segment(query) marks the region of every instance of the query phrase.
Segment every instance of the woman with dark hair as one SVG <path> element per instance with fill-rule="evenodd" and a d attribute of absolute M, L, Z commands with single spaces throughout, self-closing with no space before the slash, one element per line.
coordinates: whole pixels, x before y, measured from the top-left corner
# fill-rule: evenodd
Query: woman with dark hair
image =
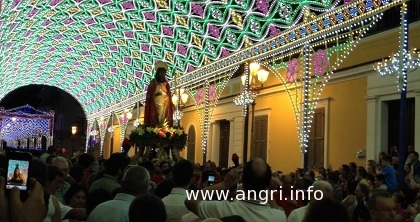
<path fill-rule="evenodd" d="M 71 207 L 76 208 L 85 208 L 85 206 L 87 195 L 87 191 L 83 186 L 76 184 L 74 184 L 68 189 L 64 197 L 65 204 Z"/>

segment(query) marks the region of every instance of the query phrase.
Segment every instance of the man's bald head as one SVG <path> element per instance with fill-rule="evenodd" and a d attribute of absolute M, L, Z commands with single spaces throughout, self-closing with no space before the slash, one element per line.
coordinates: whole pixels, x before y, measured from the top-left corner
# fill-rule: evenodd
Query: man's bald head
<path fill-rule="evenodd" d="M 125 174 L 123 180 L 121 187 L 124 193 L 127 193 L 136 196 L 140 194 L 147 193 L 149 184 L 150 182 L 150 176 L 148 171 L 143 167 L 139 166 L 135 166 L 128 169 Z"/>
<path fill-rule="evenodd" d="M 332 199 L 333 197 L 333 189 L 332 185 L 328 182 L 323 180 L 317 180 L 319 181 L 315 181 L 312 186 L 314 191 L 321 191 L 322 193 L 322 199 Z M 314 196 L 309 200 L 312 202 L 318 200 L 319 200 L 320 196 L 317 196 L 318 199 L 314 198 L 316 197 Z M 310 194 L 313 195 L 311 194 L 315 195 L 314 192 Z"/>
<path fill-rule="evenodd" d="M 257 192 L 262 191 L 260 190 L 265 190 L 270 186 L 271 176 L 271 171 L 270 167 L 263 159 L 259 158 L 256 158 L 246 163 L 243 170 L 243 176 L 242 178 L 243 186 L 245 190 L 253 190 Z"/>

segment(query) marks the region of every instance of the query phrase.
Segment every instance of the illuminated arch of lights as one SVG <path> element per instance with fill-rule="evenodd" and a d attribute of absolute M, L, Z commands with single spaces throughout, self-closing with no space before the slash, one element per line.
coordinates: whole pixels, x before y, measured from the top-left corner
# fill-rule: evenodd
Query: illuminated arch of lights
<path fill-rule="evenodd" d="M 277 36 L 299 22 L 308 9 L 319 14 L 337 6 L 339 2 L 331 0 L 297 1 L 253 0 L 249 1 L 241 0 L 184 1 L 142 0 L 138 1 L 128 0 L 11 0 L 3 2 L 0 20 L 0 59 L 1 82 L 0 99 L 16 88 L 30 84 L 44 84 L 58 87 L 66 91 L 76 98 L 82 106 L 87 116 L 119 103 L 143 92 L 153 75 L 155 61 L 164 61 L 168 63 L 170 71 L 168 75 L 169 80 L 174 74 L 184 75 L 213 62 L 270 37 Z"/>

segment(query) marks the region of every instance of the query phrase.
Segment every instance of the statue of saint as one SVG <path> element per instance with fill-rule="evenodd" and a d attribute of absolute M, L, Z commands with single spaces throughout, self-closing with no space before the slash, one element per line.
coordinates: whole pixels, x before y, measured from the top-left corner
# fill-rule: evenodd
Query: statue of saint
<path fill-rule="evenodd" d="M 20 170 L 19 165 L 20 164 L 16 164 L 16 166 L 14 170 L 13 175 L 10 177 L 9 182 L 11 183 L 20 184 L 24 184 L 24 175 L 22 171 Z"/>
<path fill-rule="evenodd" d="M 165 77 L 168 69 L 166 63 L 162 62 L 158 62 L 155 66 L 156 71 L 154 80 L 152 79 L 147 89 L 146 101 L 145 104 L 144 125 L 152 127 L 162 126 L 164 122 L 168 122 L 168 126 L 173 127 L 173 105 L 171 97 L 171 93 L 169 83 L 168 84 Z"/>

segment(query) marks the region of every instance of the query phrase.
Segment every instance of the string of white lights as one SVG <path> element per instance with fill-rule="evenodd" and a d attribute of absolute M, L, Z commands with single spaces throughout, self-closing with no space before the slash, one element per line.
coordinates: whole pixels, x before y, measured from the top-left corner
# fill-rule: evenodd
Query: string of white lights
<path fill-rule="evenodd" d="M 406 2 L 401 5 L 401 15 L 400 34 L 399 39 L 400 47 L 400 51 L 396 53 L 392 53 L 388 58 L 382 60 L 381 62 L 377 62 L 374 66 L 374 70 L 378 72 L 382 76 L 388 76 L 392 75 L 397 74 L 397 80 L 396 80 L 398 91 L 406 90 L 407 82 L 407 73 L 411 72 L 420 67 L 420 52 L 415 48 L 410 50 L 406 50 L 408 42 L 408 24 L 406 20 L 407 8 Z"/>

